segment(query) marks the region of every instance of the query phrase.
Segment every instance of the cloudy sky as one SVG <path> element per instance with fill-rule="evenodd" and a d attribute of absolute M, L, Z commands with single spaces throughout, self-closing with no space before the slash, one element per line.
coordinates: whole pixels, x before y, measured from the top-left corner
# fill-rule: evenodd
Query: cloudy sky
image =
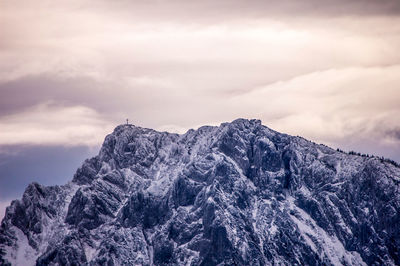
<path fill-rule="evenodd" d="M 289 0 L 271 1 L 207 0 L 203 1 L 165 0 L 133 1 L 71 0 L 67 1 L 27 0 L 2 0 L 0 4 L 0 218 L 11 199 L 19 198 L 28 183 L 35 181 L 45 184 L 61 184 L 71 179 L 74 172 L 84 159 L 97 153 L 104 136 L 127 118 L 135 125 L 170 131 L 180 132 L 206 124 L 214 125 L 240 117 L 261 119 L 264 124 L 276 130 L 295 135 L 300 135 L 319 143 L 324 143 L 333 147 L 381 155 L 400 161 L 400 2 L 396 0 L 340 0 L 332 1 L 310 0 L 299 1 Z"/>

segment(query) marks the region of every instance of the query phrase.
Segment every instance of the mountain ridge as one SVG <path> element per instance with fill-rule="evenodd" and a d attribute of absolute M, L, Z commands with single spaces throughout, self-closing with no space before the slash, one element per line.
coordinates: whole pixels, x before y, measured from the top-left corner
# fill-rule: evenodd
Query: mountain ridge
<path fill-rule="evenodd" d="M 399 185 L 400 169 L 378 159 L 346 154 L 301 138 L 280 133 L 263 126 L 260 120 L 238 119 L 218 126 L 204 126 L 181 135 L 128 125 L 117 126 L 106 138 L 97 156 L 85 161 L 67 185 L 45 187 L 35 183 L 28 186 L 21 200 L 14 200 L 8 208 L 0 228 L 0 264 L 49 265 L 99 264 L 118 265 L 130 264 L 149 265 L 272 265 L 279 264 L 336 265 L 399 264 L 400 230 L 398 226 L 400 203 Z"/>

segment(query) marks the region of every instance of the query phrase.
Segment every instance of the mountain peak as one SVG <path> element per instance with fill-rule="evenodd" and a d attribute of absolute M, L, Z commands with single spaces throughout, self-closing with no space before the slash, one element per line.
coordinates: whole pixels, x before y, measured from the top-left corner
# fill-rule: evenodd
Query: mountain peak
<path fill-rule="evenodd" d="M 234 120 L 231 122 L 223 123 L 220 125 L 237 125 L 254 126 L 258 126 L 262 125 L 262 124 L 261 120 L 257 119 L 251 119 L 239 118 Z"/>
<path fill-rule="evenodd" d="M 253 127 L 262 126 L 262 124 L 261 120 L 257 119 L 251 119 L 239 118 L 229 122 L 221 123 L 220 127 L 221 126 L 238 126 Z M 148 131 L 155 132 L 159 132 L 157 131 L 152 129 L 139 127 L 133 124 L 119 124 L 114 130 L 112 134 L 119 134 L 124 131 L 130 131 L 134 130 L 138 132 L 150 132 Z M 198 129 L 203 128 L 215 128 L 215 126 L 203 126 Z M 196 131 L 198 130 L 193 129 L 190 129 L 190 131 Z"/>

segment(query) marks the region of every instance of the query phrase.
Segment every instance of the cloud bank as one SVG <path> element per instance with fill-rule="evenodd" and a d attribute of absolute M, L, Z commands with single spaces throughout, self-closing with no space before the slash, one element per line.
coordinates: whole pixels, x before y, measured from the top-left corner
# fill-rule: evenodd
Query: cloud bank
<path fill-rule="evenodd" d="M 0 126 L 2 129 L 0 133 L 0 145 L 14 145 L 18 144 L 43 145 L 79 145 L 96 146 L 103 140 L 105 135 L 112 130 L 109 123 L 103 120 L 101 116 L 95 111 L 89 108 L 82 106 L 70 106 L 66 107 L 54 106 L 50 103 L 35 106 L 14 114 L 6 116 L 0 117 Z"/>

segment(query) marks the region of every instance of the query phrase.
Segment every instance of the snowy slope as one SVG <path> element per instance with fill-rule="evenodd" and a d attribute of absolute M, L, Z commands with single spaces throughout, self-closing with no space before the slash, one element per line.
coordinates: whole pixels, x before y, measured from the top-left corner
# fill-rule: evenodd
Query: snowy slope
<path fill-rule="evenodd" d="M 0 264 L 25 265 L 245 265 L 343 265 L 400 264 L 400 192 L 400 169 L 377 159 L 345 154 L 300 138 L 276 132 L 264 126 L 257 120 L 240 119 L 215 127 L 205 126 L 182 135 L 160 132 L 131 125 L 120 125 L 105 140 L 98 156 L 88 160 L 77 171 L 71 182 L 63 186 L 45 187 L 35 183 L 28 186 L 21 200 L 13 201 L 7 211 L 0 228 Z"/>

